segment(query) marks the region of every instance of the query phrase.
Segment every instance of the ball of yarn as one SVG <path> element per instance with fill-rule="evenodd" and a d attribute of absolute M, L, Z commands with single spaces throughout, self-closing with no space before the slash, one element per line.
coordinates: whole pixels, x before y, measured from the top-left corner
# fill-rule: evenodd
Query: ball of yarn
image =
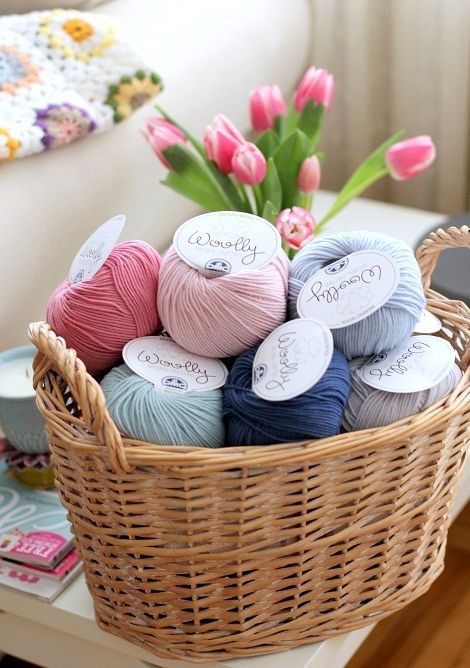
<path fill-rule="evenodd" d="M 69 347 L 74 348 L 90 373 L 99 374 L 121 361 L 122 348 L 129 340 L 159 332 L 161 328 L 156 306 L 158 281 L 161 258 L 155 249 L 143 241 L 126 241 L 115 246 L 103 265 L 92 278 L 74 284 L 66 279 L 52 294 L 47 307 L 47 320 L 57 334 L 63 337 Z"/>
<path fill-rule="evenodd" d="M 152 383 L 137 375 L 127 365 L 123 364 L 109 371 L 101 383 L 109 412 L 121 432 L 132 438 L 162 445 L 181 445 L 211 447 L 223 446 L 224 441 L 224 429 L 222 415 L 222 389 L 216 389 L 203 392 L 191 391 L 181 394 L 157 391 Z"/>
<path fill-rule="evenodd" d="M 209 278 L 185 263 L 172 247 L 164 258 L 160 275 L 160 287 L 158 299 L 158 310 L 164 326 L 175 341 L 188 351 L 210 357 L 224 357 L 237 355 L 264 339 L 270 332 L 285 321 L 289 266 L 286 255 L 283 251 L 267 265 L 255 270 Z"/>
<path fill-rule="evenodd" d="M 368 358 L 358 358 L 350 361 L 351 381 L 351 390 L 349 400 L 343 417 L 342 428 L 346 431 L 353 431 L 384 426 L 401 419 L 421 412 L 451 392 L 460 380 L 462 373 L 455 363 L 447 376 L 432 388 L 418 392 L 402 393 L 392 393 L 374 388 L 365 383 L 360 376 L 359 371 Z"/>
<path fill-rule="evenodd" d="M 319 381 L 306 392 L 296 397 L 280 402 L 266 401 L 252 391 L 252 368 L 257 349 L 256 347 L 245 352 L 237 358 L 224 387 L 224 416 L 226 424 L 227 440 L 228 445 L 261 445 L 332 436 L 339 433 L 344 409 L 347 403 L 350 387 L 350 376 L 347 360 L 339 350 L 335 349 L 329 366 Z"/>
<path fill-rule="evenodd" d="M 395 291 L 386 303 L 376 311 L 360 321 L 345 327 L 332 330 L 335 345 L 343 351 L 348 359 L 363 356 L 368 356 L 397 346 L 412 334 L 424 307 L 425 301 L 419 267 L 411 250 L 405 243 L 382 233 L 365 231 L 343 233 L 319 239 L 308 244 L 297 254 L 292 263 L 288 302 L 289 314 L 291 318 L 299 317 L 296 306 L 298 296 L 303 286 L 314 274 L 325 266 L 349 254 L 357 251 L 372 250 L 381 251 L 394 259 L 400 271 L 398 284 Z"/>

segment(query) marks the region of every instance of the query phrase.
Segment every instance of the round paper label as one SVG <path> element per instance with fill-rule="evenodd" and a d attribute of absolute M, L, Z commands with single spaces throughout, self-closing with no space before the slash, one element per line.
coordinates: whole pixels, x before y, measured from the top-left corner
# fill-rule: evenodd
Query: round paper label
<path fill-rule="evenodd" d="M 270 401 L 283 401 L 297 396 L 305 392 L 316 384 L 324 374 L 330 363 L 333 352 L 333 338 L 330 331 L 323 322 L 308 318 L 299 318 L 285 323 L 273 331 L 258 348 L 253 364 L 252 390 L 261 398 Z"/>
<path fill-rule="evenodd" d="M 341 328 L 361 321 L 386 303 L 395 291 L 399 280 L 399 269 L 394 259 L 385 253 L 374 251 L 358 251 L 344 257 L 328 265 L 317 272 L 307 281 L 300 292 L 297 302 L 297 310 L 300 315 L 321 320 L 331 329 Z"/>
<path fill-rule="evenodd" d="M 157 390 L 181 393 L 191 391 L 206 391 L 218 388 L 224 385 L 228 372 L 224 364 L 219 360 L 196 355 L 188 352 L 166 336 L 149 336 L 135 339 L 127 343 L 123 350 L 123 358 L 126 364 L 138 375 L 154 384 Z"/>
<path fill-rule="evenodd" d="M 440 320 L 432 313 L 428 310 L 424 310 L 421 315 L 420 319 L 415 328 L 414 333 L 417 334 L 430 334 L 438 332 L 442 327 Z"/>
<path fill-rule="evenodd" d="M 179 227 L 173 238 L 174 247 L 181 259 L 189 265 L 208 275 L 214 276 L 248 271 L 261 268 L 272 260 L 280 252 L 281 242 L 279 232 L 272 224 L 260 217 L 242 212 L 223 211 L 199 215 L 189 220 Z"/>
<path fill-rule="evenodd" d="M 373 356 L 359 371 L 361 379 L 372 387 L 388 392 L 399 393 L 419 392 L 435 386 L 450 372 L 455 361 L 455 352 L 450 343 L 440 338 L 428 335 L 411 336 L 404 344 L 389 351 Z"/>
<path fill-rule="evenodd" d="M 114 247 L 122 231 L 126 219 L 124 215 L 117 215 L 100 226 L 87 240 L 82 246 L 75 257 L 70 268 L 69 275 L 69 279 L 71 283 L 77 283 L 92 278 L 103 265 Z"/>

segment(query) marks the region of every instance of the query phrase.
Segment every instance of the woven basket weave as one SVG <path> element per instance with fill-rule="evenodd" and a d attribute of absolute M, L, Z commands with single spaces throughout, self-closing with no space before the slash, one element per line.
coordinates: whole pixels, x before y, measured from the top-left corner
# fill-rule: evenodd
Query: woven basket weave
<path fill-rule="evenodd" d="M 72 350 L 44 322 L 30 325 L 30 338 L 40 351 L 35 358 L 35 383 L 39 407 L 46 420 L 61 499 L 68 510 L 100 627 L 165 658 L 184 658 L 196 661 L 224 659 L 275 652 L 326 638 L 378 621 L 424 593 L 442 570 L 450 507 L 469 436 L 470 400 L 470 312 L 465 304 L 447 299 L 429 289 L 431 275 L 441 250 L 470 244 L 469 227 L 434 232 L 417 252 L 429 307 L 445 324 L 441 334 L 454 345 L 464 376 L 453 393 L 420 414 L 381 428 L 339 435 L 331 438 L 290 444 L 214 449 L 154 445 L 122 437 L 109 415 L 101 389 Z"/>

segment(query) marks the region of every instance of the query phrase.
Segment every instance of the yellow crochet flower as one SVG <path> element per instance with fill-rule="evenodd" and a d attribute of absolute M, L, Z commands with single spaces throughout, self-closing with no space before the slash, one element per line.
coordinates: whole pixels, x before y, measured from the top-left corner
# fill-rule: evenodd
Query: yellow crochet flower
<path fill-rule="evenodd" d="M 89 23 L 81 19 L 72 19 L 65 22 L 62 27 L 76 42 L 81 42 L 89 38 L 94 32 L 93 26 Z"/>
<path fill-rule="evenodd" d="M 102 56 L 104 52 L 115 44 L 115 28 L 105 17 L 96 15 L 89 20 L 85 20 L 76 15 L 73 11 L 53 10 L 41 17 L 38 28 L 39 34 L 46 37 L 48 47 L 60 53 L 64 58 L 87 62 L 92 58 L 97 58 Z"/>
<path fill-rule="evenodd" d="M 21 142 L 16 138 L 12 136 L 6 128 L 0 128 L 0 161 L 13 159 L 21 145 Z"/>
<path fill-rule="evenodd" d="M 121 77 L 120 83 L 109 87 L 109 92 L 106 104 L 110 105 L 114 110 L 114 122 L 117 123 L 130 116 L 134 111 L 159 93 L 162 89 L 161 81 L 158 75 L 152 72 L 148 74 L 142 70 L 138 70 L 134 76 L 125 76 Z"/>

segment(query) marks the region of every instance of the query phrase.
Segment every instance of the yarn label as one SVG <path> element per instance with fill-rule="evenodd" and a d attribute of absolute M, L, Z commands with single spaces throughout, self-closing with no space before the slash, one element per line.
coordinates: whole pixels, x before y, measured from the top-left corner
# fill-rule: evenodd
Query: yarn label
<path fill-rule="evenodd" d="M 427 310 L 423 310 L 420 319 L 414 329 L 414 334 L 432 334 L 438 332 L 442 327 L 440 320 L 432 313 Z"/>
<path fill-rule="evenodd" d="M 359 372 L 363 381 L 372 387 L 388 392 L 397 393 L 408 393 L 417 392 L 432 388 L 444 379 L 450 372 L 455 362 L 455 352 L 450 343 L 443 339 L 429 335 L 411 336 L 404 344 L 393 349 L 376 355 L 366 362 Z"/>
<path fill-rule="evenodd" d="M 297 311 L 301 316 L 315 318 L 323 321 L 331 329 L 346 327 L 362 320 L 377 310 L 390 299 L 397 287 L 399 279 L 399 268 L 392 257 L 379 251 L 366 251 L 353 252 L 324 267 L 313 275 L 305 284 L 300 291 L 297 302 Z"/>
<path fill-rule="evenodd" d="M 219 211 L 196 216 L 184 223 L 176 232 L 173 239 L 174 248 L 181 259 L 190 266 L 211 277 L 254 270 L 263 267 L 279 254 L 281 247 L 281 239 L 278 230 L 270 223 L 264 219 L 249 213 L 230 211 Z"/>
<path fill-rule="evenodd" d="M 123 350 L 123 358 L 126 364 L 137 374 L 155 385 L 156 390 L 163 391 L 181 393 L 192 391 L 206 391 L 215 389 L 224 385 L 228 372 L 224 364 L 219 359 L 213 359 L 190 353 L 185 350 L 167 336 L 149 336 L 135 339 L 127 343 Z"/>
<path fill-rule="evenodd" d="M 333 338 L 330 330 L 323 322 L 308 318 L 299 318 L 285 323 L 273 331 L 258 348 L 253 364 L 252 388 L 253 392 L 263 399 L 275 402 L 291 399 L 307 391 L 319 381 L 329 366 L 333 353 Z"/>
<path fill-rule="evenodd" d="M 124 215 L 117 215 L 103 224 L 87 239 L 78 252 L 73 261 L 69 273 L 69 279 L 71 283 L 77 283 L 92 278 L 103 265 L 114 247 L 122 231 L 126 218 Z"/>

